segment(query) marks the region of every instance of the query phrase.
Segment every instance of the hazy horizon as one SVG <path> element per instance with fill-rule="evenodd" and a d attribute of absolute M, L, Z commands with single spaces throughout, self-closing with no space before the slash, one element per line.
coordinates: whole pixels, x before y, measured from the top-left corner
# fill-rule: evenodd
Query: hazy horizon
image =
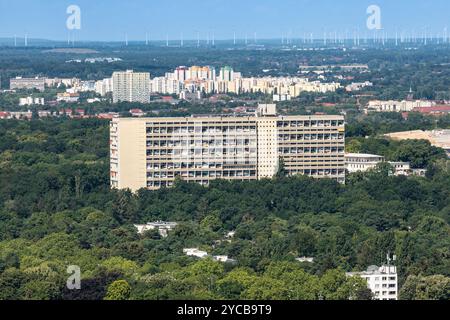
<path fill-rule="evenodd" d="M 174 0 L 170 2 L 137 0 L 132 1 L 108 0 L 91 1 L 83 0 L 48 0 L 43 3 L 30 0 L 0 0 L 0 38 L 24 38 L 26 33 L 29 38 L 61 41 L 65 41 L 70 37 L 75 37 L 77 41 L 102 42 L 136 41 L 145 41 L 147 35 L 149 41 L 178 40 L 182 38 L 187 41 L 199 38 L 203 41 L 215 39 L 216 41 L 237 39 L 243 41 L 246 37 L 250 43 L 256 38 L 270 40 L 286 37 L 295 39 L 312 36 L 317 39 L 337 36 L 351 39 L 356 32 L 362 37 L 373 37 L 373 31 L 367 29 L 366 23 L 368 16 L 366 11 L 369 5 L 378 5 L 381 10 L 382 29 L 377 33 L 386 33 L 391 37 L 408 33 L 420 37 L 424 35 L 436 37 L 444 34 L 444 28 L 447 27 L 450 4 L 447 0 L 419 1 L 359 0 L 346 0 L 339 3 L 331 0 L 252 0 L 244 1 L 198 0 L 196 5 L 188 5 L 180 0 Z M 73 31 L 67 29 L 66 22 L 69 15 L 66 11 L 69 5 L 77 5 L 81 11 L 81 29 Z M 433 20 L 428 20 L 431 15 Z"/>

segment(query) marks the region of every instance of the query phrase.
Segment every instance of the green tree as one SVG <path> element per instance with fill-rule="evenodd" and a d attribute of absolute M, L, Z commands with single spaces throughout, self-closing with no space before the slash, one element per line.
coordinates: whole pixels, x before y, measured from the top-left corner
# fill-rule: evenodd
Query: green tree
<path fill-rule="evenodd" d="M 126 280 L 116 280 L 108 286 L 107 292 L 104 299 L 107 300 L 126 300 L 130 297 L 131 291 L 131 287 Z"/>

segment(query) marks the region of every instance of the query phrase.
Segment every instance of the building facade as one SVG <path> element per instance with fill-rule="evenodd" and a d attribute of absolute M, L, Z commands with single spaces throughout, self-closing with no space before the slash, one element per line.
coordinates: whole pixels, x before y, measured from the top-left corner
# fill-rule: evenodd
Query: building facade
<path fill-rule="evenodd" d="M 370 266 L 367 271 L 359 272 L 351 272 L 346 274 L 349 276 L 359 276 L 367 281 L 368 287 L 372 291 L 375 300 L 398 300 L 398 281 L 397 270 L 395 266 L 388 265 L 384 265 L 380 267 L 376 266 Z"/>
<path fill-rule="evenodd" d="M 275 107 L 260 107 L 257 116 L 225 117 L 220 116 L 177 118 L 115 118 L 111 123 L 111 187 L 121 189 L 128 188 L 135 191 L 141 188 L 157 189 L 172 186 L 177 177 L 190 182 L 196 182 L 206 186 L 213 179 L 238 180 L 254 180 L 273 177 L 276 173 L 281 158 L 289 175 L 301 174 L 319 178 L 333 178 L 341 182 L 345 182 L 345 131 L 344 118 L 340 116 L 278 116 L 274 113 Z"/>
<path fill-rule="evenodd" d="M 368 111 L 383 112 L 409 112 L 417 108 L 425 108 L 434 106 L 436 102 L 430 101 L 420 100 L 410 101 L 406 100 L 400 101 L 388 100 L 390 101 L 382 101 L 377 100 L 373 101 L 369 101 L 367 108 Z"/>
<path fill-rule="evenodd" d="M 365 172 L 376 167 L 380 163 L 384 161 L 384 157 L 382 156 L 370 154 L 350 153 L 345 154 L 346 168 L 349 173 L 359 172 Z"/>
<path fill-rule="evenodd" d="M 345 156 L 346 169 L 349 173 L 362 172 L 366 172 L 371 169 L 373 169 L 379 164 L 385 162 L 385 158 L 383 156 L 370 154 L 351 153 L 347 153 Z M 394 175 L 398 176 L 402 175 L 409 176 L 411 175 L 424 176 L 426 172 L 426 169 L 412 169 L 409 162 L 393 161 L 387 161 L 386 163 L 390 164 L 392 167 Z"/>
<path fill-rule="evenodd" d="M 33 97 L 29 96 L 29 97 L 19 99 L 19 106 L 38 105 L 45 105 L 45 102 L 44 98 L 40 97 Z"/>
<path fill-rule="evenodd" d="M 42 92 L 45 91 L 45 83 L 46 79 L 37 77 L 33 78 L 29 78 L 15 77 L 17 78 L 10 79 L 10 88 L 11 90 L 20 89 L 24 89 L 31 90 L 35 89 Z"/>
<path fill-rule="evenodd" d="M 128 70 L 124 72 L 114 72 L 112 77 L 113 103 L 124 102 L 129 102 L 150 103 L 150 73 L 144 73 L 135 72 L 132 70 Z"/>

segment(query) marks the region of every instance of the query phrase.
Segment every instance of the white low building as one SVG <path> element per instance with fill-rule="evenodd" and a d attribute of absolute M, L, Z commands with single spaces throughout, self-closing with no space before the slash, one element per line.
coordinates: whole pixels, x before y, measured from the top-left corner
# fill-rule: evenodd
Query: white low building
<path fill-rule="evenodd" d="M 359 172 L 365 172 L 376 167 L 376 165 L 384 161 L 384 157 L 382 156 L 370 154 L 350 153 L 346 153 L 345 158 L 346 168 L 349 173 Z"/>
<path fill-rule="evenodd" d="M 348 153 L 345 155 L 346 169 L 349 173 L 362 172 L 366 172 L 371 169 L 375 168 L 378 164 L 384 162 L 385 160 L 383 156 L 370 154 Z M 413 175 L 424 176 L 426 171 L 425 169 L 411 169 L 410 162 L 395 162 L 389 161 L 388 163 L 393 167 L 394 171 L 394 175 L 398 176 L 403 175 L 408 176 Z"/>
<path fill-rule="evenodd" d="M 313 263 L 314 262 L 314 258 L 312 257 L 299 257 L 295 259 L 296 261 L 301 262 Z"/>
<path fill-rule="evenodd" d="M 412 171 L 411 173 L 410 163 L 408 162 L 389 162 L 390 165 L 394 168 L 395 174 L 396 175 L 404 175 L 408 176 L 411 175 Z"/>
<path fill-rule="evenodd" d="M 351 83 L 351 84 L 346 86 L 346 91 L 348 92 L 359 91 L 364 88 L 367 87 L 372 87 L 373 85 L 373 83 L 366 81 L 367 82 L 355 83 Z"/>
<path fill-rule="evenodd" d="M 139 234 L 142 234 L 150 230 L 158 230 L 159 234 L 163 237 L 167 237 L 168 236 L 168 232 L 172 230 L 178 225 L 176 222 L 172 222 L 156 221 L 157 222 L 153 222 L 142 225 L 134 225 L 138 231 Z"/>
<path fill-rule="evenodd" d="M 359 276 L 367 281 L 368 287 L 372 292 L 376 300 L 398 300 L 398 279 L 396 267 L 388 265 L 384 265 L 380 267 L 376 266 L 369 266 L 368 271 L 358 272 L 351 272 L 346 274 L 349 276 Z"/>
<path fill-rule="evenodd" d="M 65 92 L 63 93 L 58 93 L 57 96 L 57 101 L 60 102 L 72 103 L 76 103 L 78 102 L 80 97 L 78 93 L 75 93 Z"/>
<path fill-rule="evenodd" d="M 192 256 L 200 258 L 204 258 L 208 256 L 208 254 L 206 251 L 202 251 L 197 248 L 185 248 L 187 249 L 183 249 L 183 253 L 184 253 L 188 256 Z"/>
<path fill-rule="evenodd" d="M 431 107 L 437 104 L 433 101 L 420 100 L 410 101 L 409 100 L 397 101 L 392 100 L 386 101 L 375 100 L 369 102 L 367 106 L 367 111 L 384 112 L 409 112 L 416 108 Z"/>
<path fill-rule="evenodd" d="M 275 102 L 286 101 L 290 101 L 292 99 L 291 95 L 287 94 L 274 94 L 273 97 L 273 101 Z"/>
<path fill-rule="evenodd" d="M 187 248 L 183 249 L 183 251 L 187 256 L 191 256 L 203 259 L 204 258 L 210 257 L 215 261 L 217 261 L 223 263 L 237 263 L 237 260 L 229 258 L 227 255 L 221 255 L 211 256 L 205 251 L 200 250 L 197 248 Z"/>
<path fill-rule="evenodd" d="M 45 102 L 44 98 L 40 97 L 33 97 L 29 96 L 29 97 L 19 99 L 19 106 L 38 105 L 44 105 L 45 103 Z"/>
<path fill-rule="evenodd" d="M 216 262 L 217 261 L 224 263 L 237 263 L 237 260 L 229 258 L 229 257 L 225 255 L 220 255 L 222 256 L 213 256 L 213 258 Z"/>

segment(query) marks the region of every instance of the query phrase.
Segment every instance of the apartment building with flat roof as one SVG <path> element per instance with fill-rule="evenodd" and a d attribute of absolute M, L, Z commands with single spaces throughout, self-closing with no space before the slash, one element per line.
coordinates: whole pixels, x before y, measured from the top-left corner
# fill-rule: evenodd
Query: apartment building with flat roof
<path fill-rule="evenodd" d="M 112 83 L 113 101 L 114 103 L 123 102 L 129 102 L 150 103 L 150 73 L 144 72 L 135 72 L 132 70 L 128 70 L 124 72 L 114 72 L 112 76 Z"/>
<path fill-rule="evenodd" d="M 206 186 L 213 179 L 239 180 L 254 180 L 273 177 L 277 171 L 281 158 L 289 175 L 301 174 L 319 178 L 332 178 L 341 182 L 345 182 L 345 128 L 343 116 L 277 116 L 274 106 L 262 105 L 255 116 L 210 116 L 178 118 L 116 118 L 111 121 L 111 187 L 121 189 L 128 188 L 135 191 L 141 188 L 157 189 L 172 186 L 177 177 L 190 182 L 196 182 Z"/>
<path fill-rule="evenodd" d="M 45 91 L 45 84 L 46 78 L 35 77 L 33 78 L 27 78 L 18 77 L 10 79 L 10 90 L 23 89 L 31 90 L 35 89 L 42 92 Z"/>
<path fill-rule="evenodd" d="M 367 271 L 357 272 L 348 272 L 346 276 L 358 276 L 366 280 L 369 288 L 372 292 L 375 300 L 398 300 L 398 282 L 397 267 L 390 265 L 384 265 L 380 267 L 374 265 L 368 267 Z"/>

